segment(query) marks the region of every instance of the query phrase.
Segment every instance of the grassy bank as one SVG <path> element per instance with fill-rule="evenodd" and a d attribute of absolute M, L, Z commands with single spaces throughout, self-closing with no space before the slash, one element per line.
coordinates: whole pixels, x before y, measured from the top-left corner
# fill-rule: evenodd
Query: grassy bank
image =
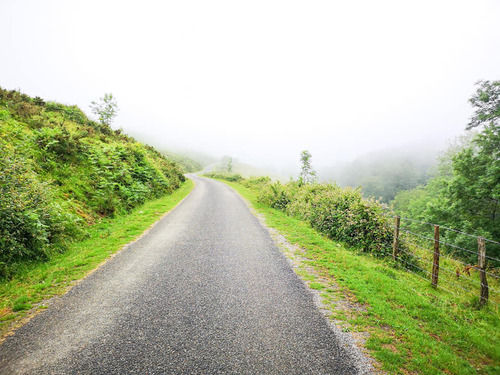
<path fill-rule="evenodd" d="M 500 321 L 498 312 L 490 308 L 479 310 L 475 308 L 475 302 L 466 297 L 452 295 L 442 290 L 432 288 L 428 281 L 397 267 L 388 259 L 378 258 L 359 251 L 340 242 L 331 240 L 311 228 L 309 224 L 288 216 L 283 212 L 269 207 L 259 202 L 257 192 L 238 183 L 224 181 L 235 189 L 251 203 L 256 210 L 264 216 L 268 226 L 277 230 L 286 237 L 288 241 L 300 247 L 295 256 L 304 259 L 298 273 L 314 289 L 320 290 L 333 319 L 345 331 L 369 333 L 365 346 L 386 372 L 397 374 L 495 374 L 500 373 Z"/>
<path fill-rule="evenodd" d="M 20 324 L 24 318 L 46 307 L 44 304 L 47 299 L 56 295 L 64 294 L 75 281 L 81 279 L 128 243 L 135 239 L 167 212 L 173 209 L 192 190 L 194 183 L 189 179 L 171 194 L 155 200 L 149 201 L 142 205 L 133 209 L 129 214 L 117 215 L 113 218 L 106 218 L 95 224 L 89 230 L 89 237 L 83 241 L 72 243 L 64 253 L 54 255 L 49 261 L 29 264 L 18 270 L 10 281 L 0 281 L 0 331 L 2 338 L 14 327 Z"/>

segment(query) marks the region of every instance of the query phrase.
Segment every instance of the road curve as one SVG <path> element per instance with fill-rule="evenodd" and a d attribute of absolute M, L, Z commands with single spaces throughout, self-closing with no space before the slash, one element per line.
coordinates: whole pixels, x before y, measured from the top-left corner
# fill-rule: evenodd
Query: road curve
<path fill-rule="evenodd" d="M 220 182 L 192 176 L 196 183 L 195 189 L 176 209 L 164 218 L 143 237 L 129 246 L 23 327 L 0 346 L 0 373 L 45 374 L 356 374 L 360 372 L 353 357 L 339 341 L 315 306 L 311 295 L 295 274 L 266 231 L 235 192 Z"/>

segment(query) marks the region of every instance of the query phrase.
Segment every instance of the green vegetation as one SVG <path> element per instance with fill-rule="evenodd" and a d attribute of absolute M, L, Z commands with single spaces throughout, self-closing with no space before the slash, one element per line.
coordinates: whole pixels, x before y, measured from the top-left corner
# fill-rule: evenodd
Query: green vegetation
<path fill-rule="evenodd" d="M 322 180 L 332 180 L 344 187 L 350 186 L 354 187 L 361 186 L 364 197 L 373 197 L 387 204 L 391 202 L 398 192 L 412 189 L 424 184 L 432 177 L 433 170 L 438 152 L 437 146 L 430 148 L 422 145 L 412 147 L 374 152 L 359 157 L 350 163 L 340 164 L 320 170 L 319 174 Z"/>
<path fill-rule="evenodd" d="M 180 168 L 152 148 L 141 144 L 118 131 L 113 131 L 105 122 L 99 123 L 89 120 L 79 108 L 33 98 L 16 91 L 8 91 L 0 88 L 0 200 L 0 278 L 14 277 L 17 271 L 33 262 L 47 261 L 57 254 L 65 251 L 73 241 L 88 237 L 88 228 L 107 218 L 124 214 L 149 200 L 156 199 L 171 193 L 180 186 L 185 179 Z"/>
<path fill-rule="evenodd" d="M 210 178 L 218 179 L 235 182 L 243 180 L 243 179 L 242 175 L 225 172 L 217 171 L 212 171 L 214 172 L 209 172 L 203 175 Z"/>
<path fill-rule="evenodd" d="M 292 257 L 303 259 L 298 274 L 310 283 L 311 288 L 319 290 L 334 319 L 344 332 L 369 332 L 366 346 L 381 365 L 384 370 L 396 374 L 406 373 L 431 374 L 496 374 L 500 369 L 500 351 L 497 344 L 500 339 L 499 313 L 490 307 L 480 310 L 476 309 L 477 303 L 468 296 L 451 294 L 443 290 L 432 288 L 429 282 L 410 272 L 388 258 L 378 257 L 377 247 L 371 252 L 359 245 L 354 247 L 347 244 L 357 242 L 333 240 L 331 233 L 322 234 L 309 223 L 291 215 L 295 211 L 287 208 L 291 203 L 287 202 L 284 209 L 280 205 L 286 202 L 288 191 L 294 185 L 280 186 L 265 178 L 226 182 L 249 200 L 257 211 L 264 215 L 267 225 L 278 230 L 289 242 L 301 246 Z M 372 216 L 378 221 L 378 209 L 370 206 L 376 203 L 359 203 L 359 192 L 348 189 L 343 193 L 333 186 L 322 185 L 301 187 L 293 199 L 296 209 L 303 209 L 308 205 L 314 210 L 315 204 L 323 204 L 322 196 L 326 195 L 327 206 L 332 208 L 340 197 L 345 196 L 340 202 L 352 201 L 355 206 L 360 204 L 365 210 L 353 211 L 349 214 L 351 222 L 356 223 L 356 215 L 367 215 L 363 220 L 370 221 Z M 358 223 L 353 228 L 360 228 Z"/>
<path fill-rule="evenodd" d="M 113 218 L 103 218 L 88 229 L 88 236 L 84 241 L 70 243 L 65 253 L 54 254 L 47 262 L 29 263 L 18 269 L 14 277 L 10 280 L 3 280 L 0 284 L 0 337 L 4 336 L 13 327 L 25 316 L 33 313 L 32 308 L 41 309 L 45 307 L 45 300 L 55 295 L 65 293 L 75 280 L 79 280 L 93 270 L 100 264 L 127 244 L 135 239 L 167 212 L 174 208 L 192 189 L 194 185 L 191 180 L 187 180 L 182 186 L 171 194 L 149 201 L 125 214 L 118 214 Z"/>
<path fill-rule="evenodd" d="M 311 160 L 312 156 L 309 151 L 305 150 L 301 152 L 301 158 L 300 156 L 301 165 L 300 182 L 307 184 L 307 183 L 311 183 L 315 182 L 316 178 L 316 173 L 312 166 L 312 164 Z"/>
<path fill-rule="evenodd" d="M 173 161 L 180 165 L 186 173 L 193 173 L 203 170 L 203 165 L 199 162 L 194 160 L 187 156 L 180 155 L 167 151 L 160 152 L 168 159 Z"/>
<path fill-rule="evenodd" d="M 395 212 L 401 216 L 436 224 L 498 241 L 500 237 L 500 126 L 498 122 L 500 115 L 500 81 L 490 83 L 487 81 L 478 83 L 478 90 L 471 99 L 476 111 L 468 127 L 484 126 L 480 132 L 463 138 L 461 144 L 450 148 L 441 160 L 438 174 L 425 185 L 412 190 L 399 193 L 393 203 Z M 442 236 L 444 241 L 466 249 L 477 249 L 477 243 L 475 238 L 452 231 L 445 231 Z M 488 242 L 487 255 L 494 258 L 500 258 L 500 245 Z M 460 253 L 461 257 L 474 264 L 477 260 L 474 254 Z M 408 227 L 415 231 L 420 230 L 421 224 L 409 222 Z M 497 266 L 500 264 L 492 262 Z"/>
<path fill-rule="evenodd" d="M 98 116 L 99 122 L 103 125 L 109 126 L 116 116 L 118 111 L 117 103 L 115 99 L 112 94 L 105 93 L 104 97 L 100 98 L 98 102 L 94 101 L 91 102 L 91 108 L 93 113 Z"/>
<path fill-rule="evenodd" d="M 220 178 L 230 181 L 239 181 L 259 192 L 258 200 L 268 206 L 282 211 L 291 216 L 308 222 L 311 226 L 332 239 L 343 241 L 378 256 L 387 255 L 390 251 L 390 245 L 392 241 L 392 232 L 389 221 L 383 214 L 383 206 L 373 200 L 363 199 L 360 189 L 348 188 L 342 188 L 335 185 L 324 183 L 303 183 L 302 177 L 297 181 L 291 181 L 287 183 L 273 182 L 266 177 L 245 180 L 239 175 L 208 174 L 209 177 Z"/>

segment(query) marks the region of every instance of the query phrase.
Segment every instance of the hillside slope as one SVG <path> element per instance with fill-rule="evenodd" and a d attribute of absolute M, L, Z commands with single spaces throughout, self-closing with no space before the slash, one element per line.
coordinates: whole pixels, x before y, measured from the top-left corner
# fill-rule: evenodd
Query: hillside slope
<path fill-rule="evenodd" d="M 0 87 L 0 276 L 5 277 L 12 273 L 17 265 L 31 261 L 48 259 L 53 252 L 63 252 L 69 242 L 85 236 L 86 228 L 104 217 L 126 212 L 148 200 L 168 194 L 179 187 L 185 178 L 180 167 L 174 162 L 167 159 L 153 148 L 139 143 L 118 131 L 114 131 L 108 126 L 92 121 L 76 106 L 68 106 L 38 98 L 32 98 L 17 91 L 8 91 Z"/>

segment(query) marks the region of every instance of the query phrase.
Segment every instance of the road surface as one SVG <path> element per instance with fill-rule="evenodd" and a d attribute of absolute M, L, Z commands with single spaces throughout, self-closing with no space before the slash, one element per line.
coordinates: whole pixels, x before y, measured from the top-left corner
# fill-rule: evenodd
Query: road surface
<path fill-rule="evenodd" d="M 314 304 L 312 295 L 294 273 L 285 258 L 276 247 L 267 231 L 234 191 L 220 182 L 192 176 L 196 183 L 195 189 L 176 209 L 164 218 L 143 237 L 129 246 L 20 329 L 0 346 L 0 373 L 45 374 L 360 374 L 357 360 L 339 340 Z"/>

